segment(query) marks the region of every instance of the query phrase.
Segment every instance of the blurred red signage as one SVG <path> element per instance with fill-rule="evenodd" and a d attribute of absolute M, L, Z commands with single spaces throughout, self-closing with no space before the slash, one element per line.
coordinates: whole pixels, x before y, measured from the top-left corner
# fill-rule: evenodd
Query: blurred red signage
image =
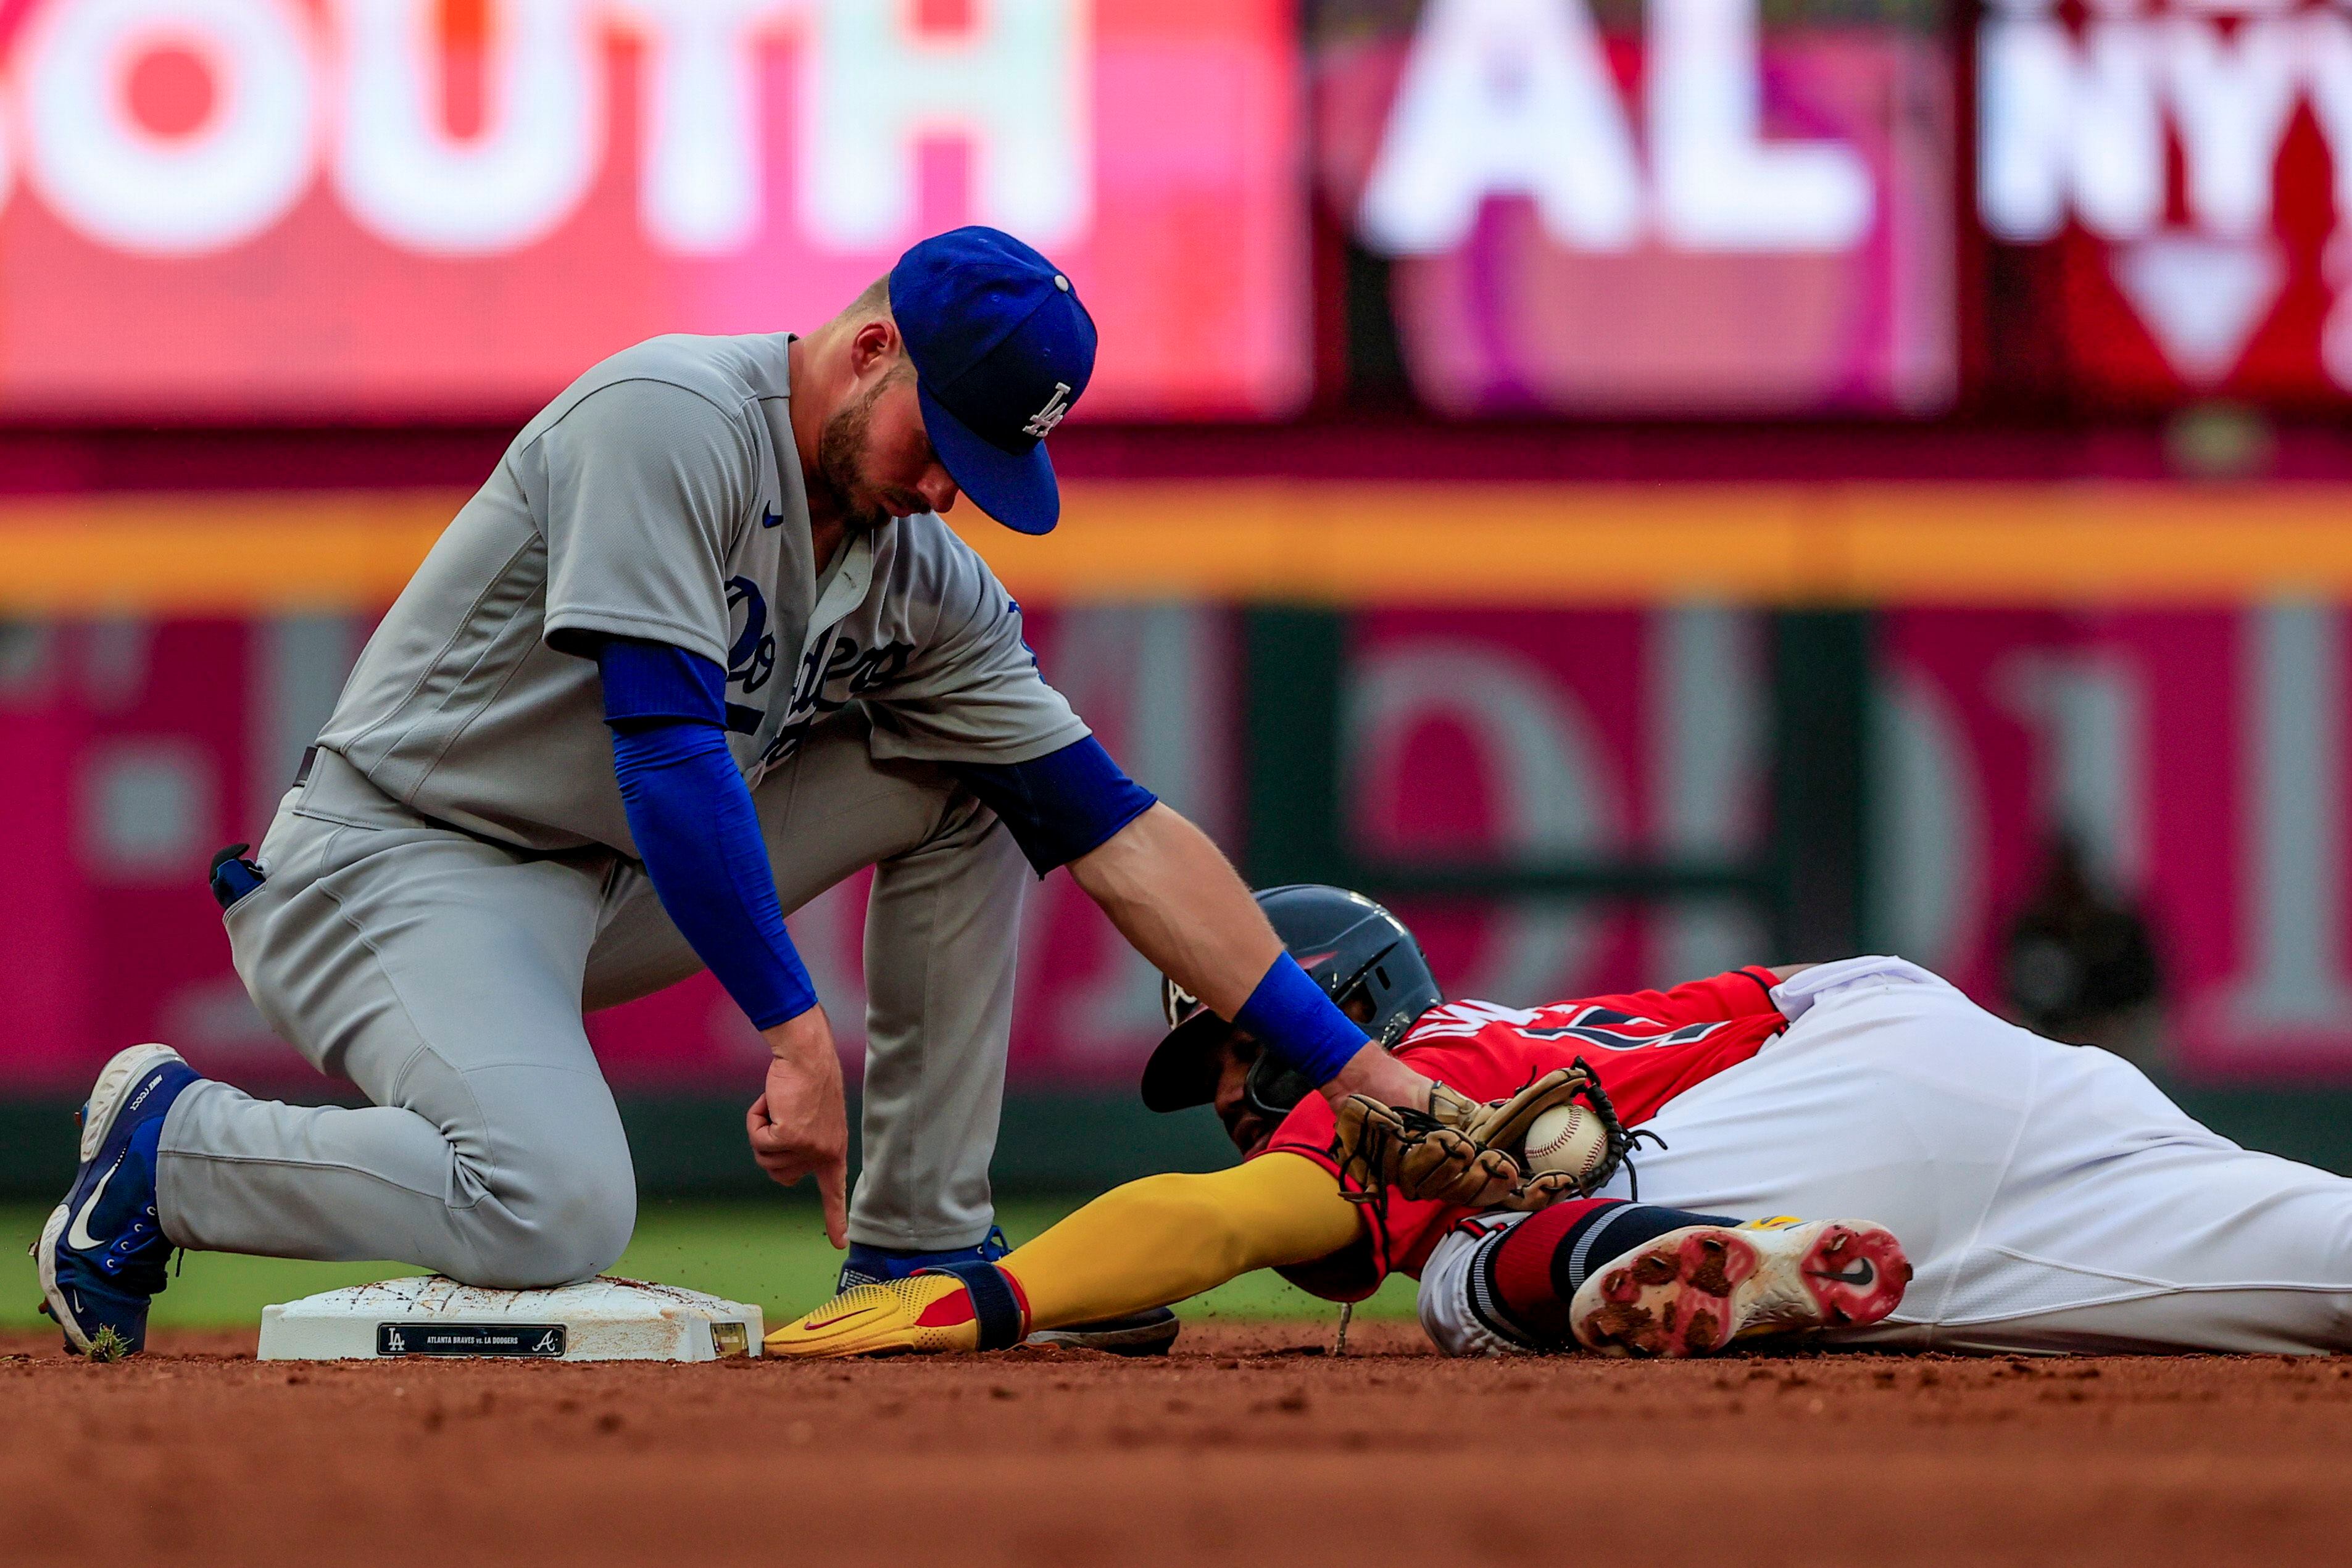
<path fill-rule="evenodd" d="M 2101 895 L 2147 919 L 2159 959 L 2165 1004 L 2131 1042 L 2185 1077 L 2200 1082 L 2352 1080 L 2352 615 L 2338 606 L 2284 601 L 2193 608 L 2046 611 L 1889 609 L 1879 623 L 1866 942 L 1922 962 L 1996 1009 L 2021 977 L 2006 971 L 2008 933 L 2042 898 L 2054 838 L 2071 839 Z M 1657 855 L 1717 861 L 1750 852 L 1767 829 L 1763 627 L 1742 612 L 1696 606 L 1639 612 L 1441 610 L 1370 612 L 1355 620 L 1351 828 L 1361 847 L 1389 857 L 1476 862 Z M 1517 1005 L 1711 972 L 1770 955 L 1769 939 L 1750 911 L 1700 903 L 1654 909 L 1528 899 L 1402 904 L 1450 990 Z"/>
<path fill-rule="evenodd" d="M 1417 7 L 1331 8 L 1313 43 L 1322 191 L 1366 249 L 1391 259 L 1390 304 L 1412 382 L 1427 402 L 1452 412 L 1938 411 L 1955 392 L 1950 60 L 1938 37 L 1887 22 L 1763 27 L 1757 0 L 1647 0 L 1636 32 L 1605 30 L 1584 0 L 1425 0 Z"/>
<path fill-rule="evenodd" d="M 99 623 L 0 622 L 0 820 L 16 828 L 22 895 L 0 901 L 0 966 L 16 983 L 0 1047 L 0 1094 L 78 1091 L 111 1051 L 145 1038 L 170 1040 L 203 1070 L 261 1090 L 316 1089 L 321 1081 L 262 1022 L 235 972 L 205 873 L 213 850 L 233 840 L 257 841 L 371 627 L 372 617 L 333 614 L 215 621 L 113 619 Z M 1028 631 L 1045 667 L 1111 747 L 1161 796 L 1228 842 L 1234 836 L 1231 612 L 1213 605 L 1171 604 L 1033 610 Z M 1032 884 L 1021 911 L 1024 956 L 1013 1030 L 1013 1075 L 1030 1087 L 1128 1085 L 1163 1028 L 1157 976 L 1066 875 Z M 728 1091 L 755 1080 L 765 1047 L 717 984 L 705 976 L 595 1017 L 590 1028 L 606 1072 L 635 1092 Z M 862 874 L 790 914 L 792 931 L 832 1012 L 854 1072 L 864 1053 L 862 937 L 866 880 Z"/>
<path fill-rule="evenodd" d="M 2084 14 L 2043 0 L 2007 0 L 1982 22 L 1979 49 L 1978 213 L 1990 237 L 2016 252 L 1996 253 L 1995 267 L 2011 269 L 1996 292 L 1990 372 L 1997 382 L 2042 382 L 2052 391 L 2139 404 L 2212 392 L 2290 401 L 2338 397 L 2352 386 L 2352 244 L 2339 219 L 2352 202 L 2352 19 L 2339 7 L 2282 0 L 2182 4 L 2158 0 L 2110 0 Z"/>
<path fill-rule="evenodd" d="M 49 414 L 408 415 L 527 411 L 602 355 L 657 331 L 736 332 L 811 327 L 847 301 L 920 235 L 965 222 L 993 223 L 1047 249 L 1080 281 L 1106 347 L 1088 415 L 1279 415 L 1306 392 L 1294 16 L 1276 0 L 0 0 L 0 411 Z"/>
<path fill-rule="evenodd" d="M 2003 994 L 2003 935 L 2034 898 L 2051 834 L 2071 834 L 2100 886 L 2147 916 L 2167 975 L 2166 1061 L 2197 1080 L 2352 1076 L 2352 612 L 2315 603 L 2247 603 L 2202 609 L 1892 610 L 1882 625 L 1875 712 L 1871 942 L 1928 965 L 1990 1004 Z M 203 1069 L 259 1089 L 318 1082 L 256 1014 L 235 974 L 203 873 L 215 845 L 257 837 L 368 627 L 362 616 L 0 625 L 0 819 L 16 825 L 14 892 L 0 903 L 0 958 L 11 978 L 9 1029 L 0 1032 L 0 1093 L 76 1090 L 111 1051 L 143 1038 L 171 1040 Z M 1465 608 L 1365 612 L 1352 618 L 1344 800 L 1357 848 L 1387 860 L 1739 859 L 1766 833 L 1764 626 L 1754 612 L 1695 604 L 1609 611 Z M 1228 843 L 1239 838 L 1237 629 L 1222 606 L 1171 603 L 1043 610 L 1030 622 L 1043 664 L 1137 776 Z M 1537 899 L 1403 902 L 1450 992 L 1514 1004 L 1612 990 L 1778 957 L 1755 911 L 1728 902 L 1653 908 Z M 1157 978 L 1066 875 L 1028 890 L 1011 1071 L 1028 1089 L 1127 1084 L 1160 1031 Z M 765 1048 L 707 976 L 593 1020 L 604 1070 L 629 1089 L 681 1092 L 751 1082 Z M 863 886 L 854 882 L 792 914 L 792 928 L 853 1059 L 859 1048 Z"/>

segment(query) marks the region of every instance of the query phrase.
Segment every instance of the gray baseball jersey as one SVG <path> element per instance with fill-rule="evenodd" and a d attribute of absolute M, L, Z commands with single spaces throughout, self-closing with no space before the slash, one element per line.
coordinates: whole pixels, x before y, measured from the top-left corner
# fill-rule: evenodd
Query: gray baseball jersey
<path fill-rule="evenodd" d="M 1024 640 L 1019 609 L 982 560 L 933 514 L 913 516 L 847 542 L 821 578 L 814 562 L 806 497 L 788 417 L 790 335 L 653 338 L 594 366 L 531 421 L 437 542 L 363 651 L 320 742 L 415 812 L 527 849 L 558 851 L 599 843 L 635 854 L 614 771 L 596 664 L 582 653 L 601 633 L 676 644 L 726 666 L 730 747 L 750 783 L 792 751 L 813 721 L 855 700 L 868 706 L 875 756 L 1013 763 L 1044 756 L 1089 733 L 1064 699 L 1045 682 Z"/>

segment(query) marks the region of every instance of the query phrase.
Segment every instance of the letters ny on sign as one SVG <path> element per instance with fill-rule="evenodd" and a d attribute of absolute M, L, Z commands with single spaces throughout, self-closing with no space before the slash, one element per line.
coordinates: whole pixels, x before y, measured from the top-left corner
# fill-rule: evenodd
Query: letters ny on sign
<path fill-rule="evenodd" d="M 2343 214 L 2352 211 L 2352 17 L 2341 6 L 2294 0 L 2217 0 L 2210 5 L 2108 0 L 2080 19 L 2044 0 L 2009 0 L 1990 8 L 1979 38 L 1979 214 L 1988 234 L 2009 246 L 2049 247 L 2052 262 L 2035 277 L 2042 312 L 2021 322 L 2021 334 L 2063 343 L 2073 377 L 2092 392 L 2163 397 L 2217 389 L 2268 396 L 2333 396 L 2352 387 L 2352 235 Z"/>

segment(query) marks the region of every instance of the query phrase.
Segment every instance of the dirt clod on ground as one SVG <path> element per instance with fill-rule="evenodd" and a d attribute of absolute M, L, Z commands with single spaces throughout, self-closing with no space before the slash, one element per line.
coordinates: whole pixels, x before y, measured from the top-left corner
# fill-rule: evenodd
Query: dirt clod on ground
<path fill-rule="evenodd" d="M 1643 1564 L 2264 1563 L 2337 1561 L 2352 1531 L 2352 1359 L 2189 1357 L 2048 1360 L 1805 1355 L 1658 1364 L 1577 1357 L 1455 1364 L 1433 1357 L 1409 1324 L 1358 1325 L 1346 1357 L 1329 1356 L 1326 1326 L 1190 1324 L 1171 1358 L 1137 1363 L 1066 1349 L 866 1364 L 564 1364 L 508 1362 L 255 1363 L 251 1335 L 159 1335 L 155 1354 L 107 1366 L 60 1356 L 50 1335 L 0 1334 L 0 1559 L 11 1564 L 118 1563 L 558 1564 L 955 1562 L 960 1564 L 1425 1563 L 1637 1562 Z"/>

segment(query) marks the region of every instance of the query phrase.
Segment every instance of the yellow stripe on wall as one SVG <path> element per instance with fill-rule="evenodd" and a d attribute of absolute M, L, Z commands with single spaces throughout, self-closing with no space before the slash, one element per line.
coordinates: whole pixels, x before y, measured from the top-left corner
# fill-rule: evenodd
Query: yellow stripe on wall
<path fill-rule="evenodd" d="M 0 501 L 0 613 L 15 616 L 129 613 L 200 615 L 382 607 L 395 597 L 465 497 L 436 492 L 217 493 Z"/>
<path fill-rule="evenodd" d="M 2291 594 L 2352 600 L 2352 486 L 2207 487 L 2152 485 L 1462 486 L 1212 483 L 1071 484 L 1062 528 L 1044 539 L 1016 536 L 966 513 L 958 526 L 1023 599 L 1045 604 L 1183 598 L 1363 605 L 1625 605 L 1704 598 L 1771 604 L 1910 603 L 2022 606 L 2210 602 Z M 464 497 L 458 492 L 152 495 L 0 500 L 0 615 L 216 614 L 379 607 L 394 596 Z"/>

